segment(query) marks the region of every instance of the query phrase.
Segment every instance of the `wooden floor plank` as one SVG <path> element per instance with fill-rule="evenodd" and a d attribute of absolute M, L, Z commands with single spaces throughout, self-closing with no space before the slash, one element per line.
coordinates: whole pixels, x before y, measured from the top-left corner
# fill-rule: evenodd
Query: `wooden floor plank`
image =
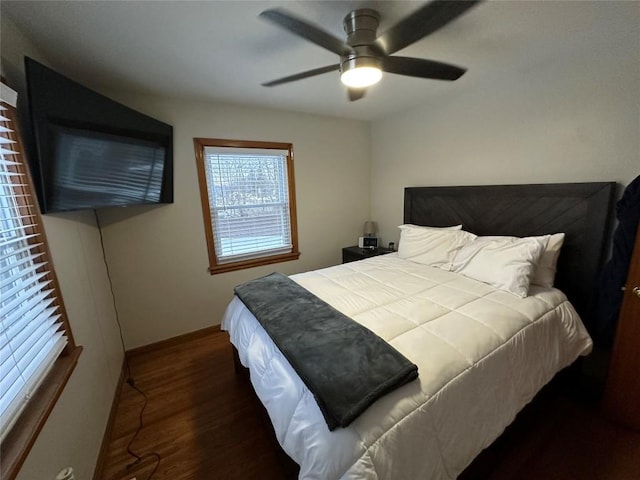
<path fill-rule="evenodd" d="M 182 342 L 168 342 L 165 347 L 142 352 L 129 359 L 135 385 L 146 393 L 148 400 L 143 419 L 143 426 L 131 448 L 140 455 L 156 451 L 162 458 L 152 480 L 245 480 L 249 479 L 280 480 L 291 477 L 291 471 L 283 462 L 271 428 L 246 376 L 235 374 L 231 347 L 226 332 L 210 331 L 200 337 L 190 336 Z M 640 479 L 640 433 L 610 423 L 601 415 L 597 406 L 554 390 L 541 396 L 496 443 L 495 449 L 487 451 L 461 476 L 461 480 L 625 480 Z M 136 430 L 143 397 L 126 383 L 122 390 L 104 464 L 104 480 L 146 480 L 157 462 L 151 457 L 132 467 L 127 468 L 135 459 L 125 451 Z"/>

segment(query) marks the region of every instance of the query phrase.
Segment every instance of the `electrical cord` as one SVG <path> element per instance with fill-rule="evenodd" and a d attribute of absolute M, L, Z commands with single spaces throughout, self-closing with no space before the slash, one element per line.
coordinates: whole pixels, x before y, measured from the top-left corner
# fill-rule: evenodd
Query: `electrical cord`
<path fill-rule="evenodd" d="M 138 425 L 134 434 L 127 445 L 126 450 L 129 455 L 136 459 L 125 467 L 129 469 L 137 465 L 147 458 L 156 458 L 156 464 L 150 475 L 146 479 L 151 480 L 159 467 L 161 456 L 156 452 L 150 452 L 146 454 L 139 455 L 130 448 L 143 427 L 143 415 L 148 402 L 148 398 L 145 392 L 135 385 L 125 347 L 121 323 L 120 323 L 113 285 L 107 260 L 100 220 L 96 209 L 93 209 L 99 233 L 101 248 L 109 285 L 118 328 L 120 341 L 122 346 L 127 377 L 126 382 L 129 386 L 143 397 L 144 402 L 139 414 L 139 418 Z"/>
<path fill-rule="evenodd" d="M 131 388 L 138 392 L 144 399 L 144 403 L 140 411 L 138 428 L 129 442 L 126 449 L 128 454 L 136 458 L 135 461 L 127 465 L 127 469 L 131 468 L 140 463 L 146 458 L 152 457 L 156 458 L 156 464 L 153 470 L 147 480 L 150 480 L 156 472 L 159 466 L 162 457 L 157 452 L 150 452 L 141 456 L 134 452 L 131 448 L 131 446 L 137 437 L 143 425 L 143 414 L 148 402 L 147 394 L 135 385 L 133 378 L 129 378 L 127 381 Z"/>

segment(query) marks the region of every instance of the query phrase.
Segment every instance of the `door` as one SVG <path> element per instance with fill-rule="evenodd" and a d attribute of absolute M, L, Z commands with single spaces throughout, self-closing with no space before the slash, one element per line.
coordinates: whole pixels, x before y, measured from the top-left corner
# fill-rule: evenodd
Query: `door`
<path fill-rule="evenodd" d="M 608 375 L 603 406 L 608 417 L 635 429 L 640 430 L 640 267 L 640 225 L 636 237 L 617 327 L 615 340 Z"/>

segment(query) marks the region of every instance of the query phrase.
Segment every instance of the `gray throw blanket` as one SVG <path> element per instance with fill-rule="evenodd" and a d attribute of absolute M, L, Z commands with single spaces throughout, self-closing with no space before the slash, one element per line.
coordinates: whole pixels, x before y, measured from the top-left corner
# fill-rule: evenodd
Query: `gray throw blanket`
<path fill-rule="evenodd" d="M 265 276 L 235 287 L 235 292 L 264 328 L 314 396 L 330 430 L 348 425 L 379 397 L 418 377 L 417 367 L 385 341 L 284 275 L 276 273 Z"/>

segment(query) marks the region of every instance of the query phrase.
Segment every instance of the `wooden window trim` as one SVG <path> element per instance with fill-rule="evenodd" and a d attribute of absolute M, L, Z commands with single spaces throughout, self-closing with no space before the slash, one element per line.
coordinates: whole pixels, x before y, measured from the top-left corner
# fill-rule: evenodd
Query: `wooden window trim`
<path fill-rule="evenodd" d="M 194 144 L 203 217 L 208 253 L 210 274 L 216 274 L 261 266 L 295 260 L 299 258 L 297 226 L 297 217 L 293 160 L 293 147 L 291 143 L 199 138 L 194 138 Z M 218 263 L 216 257 L 214 234 L 211 217 L 205 168 L 204 147 L 227 147 L 287 150 L 289 153 L 287 157 L 288 188 L 292 251 L 284 254 L 266 256 L 252 259 L 225 263 Z"/>
<path fill-rule="evenodd" d="M 51 281 L 51 287 L 58 299 L 53 304 L 57 305 L 61 315 L 60 322 L 64 329 L 67 340 L 67 344 L 43 381 L 34 393 L 18 419 L 0 445 L 2 456 L 0 478 L 7 480 L 15 479 L 36 439 L 63 390 L 77 363 L 82 347 L 76 346 L 68 320 L 66 311 L 53 265 L 35 194 L 32 178 L 25 163 L 26 157 L 22 142 L 22 138 L 14 107 L 2 101 L 3 106 L 7 108 L 6 113 L 11 119 L 11 127 L 15 130 L 7 135 L 16 142 L 14 146 L 23 158 L 15 167 L 16 171 L 23 174 L 29 187 L 22 187 L 22 192 L 29 195 L 32 200 L 30 205 L 24 198 L 22 208 L 27 209 L 36 221 L 33 230 L 41 235 L 42 243 L 37 251 L 43 253 L 49 266 L 49 273 L 45 278 Z"/>
<path fill-rule="evenodd" d="M 82 350 L 82 346 L 76 346 L 68 354 L 64 353 L 57 359 L 47 377 L 38 388 L 17 421 L 3 441 L 0 447 L 2 454 L 2 465 L 0 477 L 6 480 L 14 480 L 23 464 L 36 439 L 63 390 L 75 367 Z"/>

